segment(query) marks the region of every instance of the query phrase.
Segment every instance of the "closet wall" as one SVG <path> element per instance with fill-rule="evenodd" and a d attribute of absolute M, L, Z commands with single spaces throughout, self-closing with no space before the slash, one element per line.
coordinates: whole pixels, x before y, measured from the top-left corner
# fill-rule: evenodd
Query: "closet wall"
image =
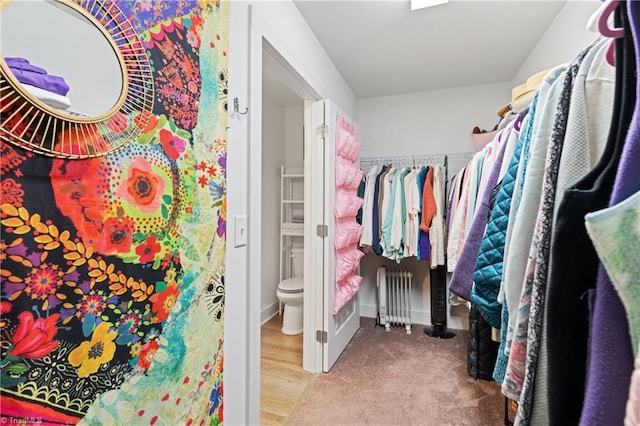
<path fill-rule="evenodd" d="M 265 321 L 277 311 L 278 303 L 276 292 L 279 279 L 279 264 L 280 194 L 280 166 L 284 164 L 284 153 L 286 149 L 286 120 L 285 108 L 277 103 L 273 98 L 263 96 L 263 126 L 262 135 L 263 141 L 262 170 L 262 238 L 261 242 L 263 257 L 262 261 L 261 308 L 261 322 Z"/>
<path fill-rule="evenodd" d="M 286 165 L 293 167 L 303 167 L 303 137 L 304 115 L 304 107 L 302 103 L 300 105 L 288 106 L 285 109 L 286 152 Z"/>
<path fill-rule="evenodd" d="M 357 120 L 363 145 L 361 153 L 361 157 L 392 155 L 403 155 L 454 152 L 467 152 L 473 149 L 470 133 L 474 126 L 492 128 L 498 121 L 496 111 L 510 99 L 512 85 L 510 81 L 492 84 L 461 87 L 362 99 L 358 100 L 358 111 Z"/>
<path fill-rule="evenodd" d="M 512 81 L 515 85 L 523 83 L 531 75 L 539 71 L 570 61 L 596 38 L 597 34 L 586 30 L 587 23 L 592 14 L 598 9 L 600 1 L 567 1 L 566 3 L 532 51 Z"/>

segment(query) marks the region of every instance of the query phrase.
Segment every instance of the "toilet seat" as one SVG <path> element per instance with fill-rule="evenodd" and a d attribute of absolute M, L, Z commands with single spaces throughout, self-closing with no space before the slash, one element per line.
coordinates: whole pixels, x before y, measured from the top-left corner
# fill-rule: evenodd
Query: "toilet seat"
<path fill-rule="evenodd" d="M 304 282 L 302 277 L 295 277 L 287 279 L 281 281 L 278 285 L 278 291 L 283 292 L 281 293 L 289 294 L 302 293 L 304 289 Z"/>

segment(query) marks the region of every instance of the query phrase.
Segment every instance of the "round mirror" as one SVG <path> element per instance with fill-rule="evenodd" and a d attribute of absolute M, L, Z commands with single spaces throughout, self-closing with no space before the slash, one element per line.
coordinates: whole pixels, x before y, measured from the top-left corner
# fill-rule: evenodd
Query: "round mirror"
<path fill-rule="evenodd" d="M 153 75 L 144 44 L 114 0 L 0 0 L 0 33 L 2 40 L 0 66 L 0 139 L 38 153 L 55 157 L 76 158 L 96 157 L 112 152 L 137 139 L 152 117 L 154 97 Z"/>
<path fill-rule="evenodd" d="M 84 117 L 100 117 L 116 107 L 123 94 L 123 68 L 115 46 L 92 18 L 85 16 L 69 5 L 51 0 L 14 0 L 6 3 L 0 16 L 1 52 L 6 65 L 25 90 L 37 100 L 61 113 Z"/>

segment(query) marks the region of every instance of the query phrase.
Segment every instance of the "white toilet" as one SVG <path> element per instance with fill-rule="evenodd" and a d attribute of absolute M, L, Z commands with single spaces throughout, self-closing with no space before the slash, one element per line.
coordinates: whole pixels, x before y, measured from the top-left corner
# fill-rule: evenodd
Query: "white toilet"
<path fill-rule="evenodd" d="M 294 277 L 281 281 L 278 286 L 277 296 L 284 307 L 282 331 L 283 334 L 292 335 L 301 334 L 303 331 L 303 277 Z"/>
<path fill-rule="evenodd" d="M 303 277 L 304 253 L 302 249 L 294 248 L 291 252 L 292 269 L 293 277 L 285 279 L 278 284 L 277 295 L 278 299 L 284 307 L 282 333 L 289 335 L 295 335 L 303 333 L 303 298 L 304 282 Z"/>

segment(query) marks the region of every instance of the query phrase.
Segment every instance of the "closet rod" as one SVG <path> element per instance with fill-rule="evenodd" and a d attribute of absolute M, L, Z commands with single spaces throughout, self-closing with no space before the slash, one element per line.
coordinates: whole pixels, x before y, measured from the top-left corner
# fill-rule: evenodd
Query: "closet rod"
<path fill-rule="evenodd" d="M 428 160 L 444 161 L 444 158 L 447 157 L 451 160 L 464 159 L 472 159 L 474 152 L 442 152 L 444 153 L 430 154 L 393 155 L 387 155 L 364 157 L 360 157 L 360 163 L 374 163 L 383 164 L 396 162 L 400 161 L 400 162 Z"/>
<path fill-rule="evenodd" d="M 474 152 L 455 152 L 451 153 L 420 154 L 397 156 L 373 156 L 360 158 L 359 166 L 365 173 L 373 166 L 379 166 L 390 163 L 395 167 L 414 167 L 424 165 L 429 165 L 440 164 L 444 166 L 445 180 L 444 196 L 447 197 L 449 189 L 449 179 L 451 175 L 456 173 L 464 167 L 474 157 Z M 446 206 L 442 216 L 447 217 Z"/>
<path fill-rule="evenodd" d="M 426 165 L 437 163 L 444 164 L 445 158 L 449 160 L 464 160 L 468 161 L 473 157 L 474 153 L 472 152 L 457 152 L 453 153 L 416 154 L 410 155 L 388 156 L 378 156 L 360 157 L 360 167 L 367 166 L 379 165 L 391 163 L 395 166 L 400 167 Z"/>

